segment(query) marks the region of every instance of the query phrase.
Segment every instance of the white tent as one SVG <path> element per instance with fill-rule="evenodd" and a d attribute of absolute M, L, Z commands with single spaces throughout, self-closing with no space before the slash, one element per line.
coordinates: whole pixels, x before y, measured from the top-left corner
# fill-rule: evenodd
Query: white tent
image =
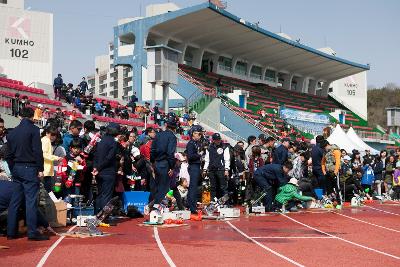
<path fill-rule="evenodd" d="M 363 148 L 358 145 L 348 138 L 348 137 L 338 123 L 336 127 L 334 130 L 327 140 L 328 140 L 330 144 L 334 144 L 341 148 L 342 149 L 346 149 L 347 153 L 351 153 L 353 149 L 359 150 L 360 151 L 364 151 Z"/>
<path fill-rule="evenodd" d="M 366 149 L 370 150 L 371 154 L 379 154 L 379 151 L 378 151 L 371 147 L 362 140 L 356 133 L 352 127 L 348 130 L 347 135 L 347 137 L 354 143 L 361 147 L 362 147 L 362 151 L 360 151 L 361 153 L 365 151 Z"/>

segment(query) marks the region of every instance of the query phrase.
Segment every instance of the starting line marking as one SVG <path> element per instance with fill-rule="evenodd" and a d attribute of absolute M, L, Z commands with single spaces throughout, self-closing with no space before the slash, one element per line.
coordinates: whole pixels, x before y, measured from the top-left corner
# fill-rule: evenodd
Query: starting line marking
<path fill-rule="evenodd" d="M 400 230 L 396 230 L 391 228 L 386 227 L 372 223 L 362 220 L 349 216 L 339 213 L 335 212 L 334 212 L 331 213 L 336 214 L 353 220 L 367 224 L 373 226 L 384 229 L 390 231 L 400 233 Z"/>
<path fill-rule="evenodd" d="M 37 265 L 36 267 L 42 267 L 45 263 L 53 251 L 61 242 L 65 237 L 66 236 L 61 236 L 57 241 L 53 243 L 53 244 L 46 252 L 43 256 L 40 261 Z M 76 226 L 76 225 L 72 227 L 66 232 L 69 233 L 78 226 Z"/>
<path fill-rule="evenodd" d="M 253 238 L 249 236 L 243 232 L 235 226 L 229 221 L 226 221 L 227 225 L 228 224 L 236 231 L 247 239 L 251 241 L 264 249 L 277 256 L 295 265 L 300 267 L 304 267 L 305 266 L 301 264 L 279 253 L 264 245 L 257 241 Z"/>
<path fill-rule="evenodd" d="M 336 236 L 333 235 L 313 227 L 309 225 L 303 223 L 299 221 L 284 214 L 280 214 L 283 216 L 294 222 L 312 230 L 316 231 L 323 234 L 327 236 L 329 236 L 342 241 L 353 245 L 359 247 L 387 256 L 393 258 L 397 260 L 400 260 L 400 257 L 394 255 L 375 249 L 362 245 L 346 239 Z"/>
<path fill-rule="evenodd" d="M 395 213 L 380 209 L 371 207 L 369 206 L 365 206 L 365 207 L 376 210 L 382 212 L 393 215 L 398 216 L 400 216 L 400 214 Z"/>
<path fill-rule="evenodd" d="M 269 237 L 268 236 L 264 237 L 252 237 L 250 238 L 257 239 L 330 239 L 335 237 L 325 236 L 273 236 Z"/>
<path fill-rule="evenodd" d="M 158 229 L 157 227 L 153 227 L 154 233 L 154 237 L 156 240 L 158 246 L 161 252 L 168 263 L 170 267 L 176 267 L 176 266 L 169 255 L 168 254 L 165 248 L 162 243 L 158 233 Z"/>

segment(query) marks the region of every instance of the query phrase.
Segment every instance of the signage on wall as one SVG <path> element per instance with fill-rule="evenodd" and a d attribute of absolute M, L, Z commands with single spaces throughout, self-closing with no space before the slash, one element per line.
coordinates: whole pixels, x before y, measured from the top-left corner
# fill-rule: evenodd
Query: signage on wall
<path fill-rule="evenodd" d="M 355 80 L 353 76 L 350 76 L 346 78 L 344 82 L 344 86 L 346 89 L 348 97 L 349 96 L 356 96 L 356 90 L 357 90 L 359 86 L 357 82 Z"/>
<path fill-rule="evenodd" d="M 38 13 L 19 12 L 19 14 L 11 14 L 5 10 L 0 10 L 0 59 L 5 59 L 15 61 L 27 61 L 46 62 L 50 59 L 51 43 L 51 21 L 49 16 Z"/>

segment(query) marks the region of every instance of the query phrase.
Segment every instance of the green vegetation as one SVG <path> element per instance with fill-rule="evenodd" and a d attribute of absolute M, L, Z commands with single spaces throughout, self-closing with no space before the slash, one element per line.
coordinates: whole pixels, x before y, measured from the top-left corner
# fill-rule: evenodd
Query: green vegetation
<path fill-rule="evenodd" d="M 391 87 L 389 88 L 383 87 L 385 88 L 368 90 L 367 94 L 368 98 L 367 102 L 368 112 L 368 120 L 369 124 L 374 126 L 379 125 L 386 127 L 387 121 L 386 112 L 385 108 L 389 107 L 398 106 L 400 105 L 400 88 L 395 88 Z"/>

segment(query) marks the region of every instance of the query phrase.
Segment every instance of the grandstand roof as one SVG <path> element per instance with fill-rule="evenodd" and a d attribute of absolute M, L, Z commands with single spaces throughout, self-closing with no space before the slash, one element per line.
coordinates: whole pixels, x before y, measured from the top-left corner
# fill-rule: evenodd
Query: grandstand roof
<path fill-rule="evenodd" d="M 285 71 L 303 76 L 313 77 L 320 80 L 332 81 L 358 73 L 369 69 L 369 65 L 365 65 L 357 63 L 324 53 L 295 41 L 287 39 L 269 31 L 261 28 L 256 24 L 248 22 L 208 2 L 194 7 L 190 7 L 191 12 L 185 15 L 179 16 L 156 25 L 150 31 L 177 40 L 187 42 L 196 47 L 200 47 L 204 48 L 208 51 L 224 55 L 230 55 L 246 61 L 259 64 L 261 66 L 269 66 L 281 71 Z M 173 11 L 172 13 L 180 11 Z"/>

